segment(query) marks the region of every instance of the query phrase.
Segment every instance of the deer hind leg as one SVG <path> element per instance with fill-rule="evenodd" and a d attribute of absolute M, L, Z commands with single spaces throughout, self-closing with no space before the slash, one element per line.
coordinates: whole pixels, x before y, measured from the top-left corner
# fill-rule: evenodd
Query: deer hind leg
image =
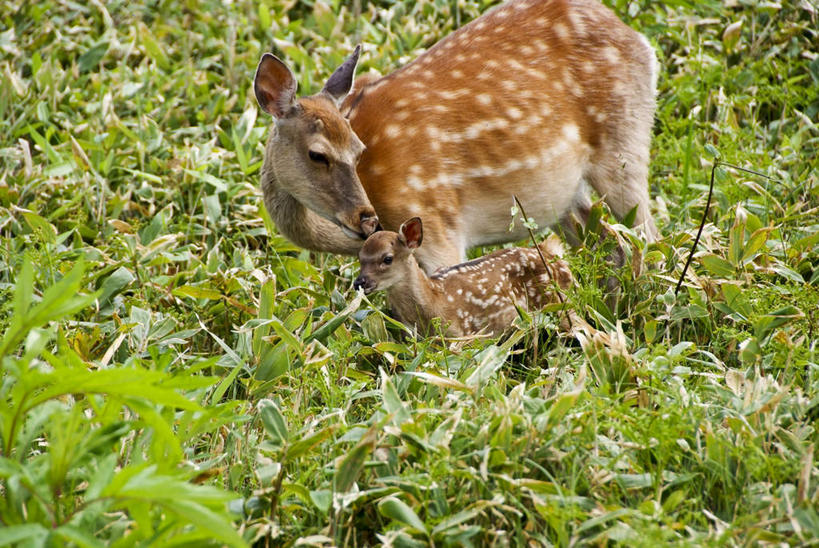
<path fill-rule="evenodd" d="M 597 152 L 597 161 L 590 166 L 586 174 L 587 180 L 608 205 L 617 218 L 622 219 L 636 206 L 635 227 L 642 230 L 649 242 L 657 240 L 658 233 L 650 211 L 650 200 L 648 190 L 648 167 L 652 117 L 647 117 L 649 123 L 623 123 L 618 134 L 610 141 L 611 146 L 605 147 Z"/>
<path fill-rule="evenodd" d="M 590 213 L 591 203 L 585 183 L 580 185 L 576 195 L 571 209 L 564 213 L 559 220 L 559 225 L 567 242 L 573 247 L 580 247 L 583 242 L 578 230 L 578 225 L 585 227 Z"/>

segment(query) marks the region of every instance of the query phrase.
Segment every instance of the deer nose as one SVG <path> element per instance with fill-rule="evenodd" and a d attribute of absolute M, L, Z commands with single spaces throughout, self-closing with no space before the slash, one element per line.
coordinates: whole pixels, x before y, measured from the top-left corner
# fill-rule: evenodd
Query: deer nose
<path fill-rule="evenodd" d="M 353 286 L 354 289 L 357 290 L 364 288 L 367 283 L 367 278 L 363 275 L 359 275 L 355 280 Z"/>
<path fill-rule="evenodd" d="M 361 211 L 359 218 L 361 231 L 366 237 L 381 229 L 378 217 L 372 209 Z"/>

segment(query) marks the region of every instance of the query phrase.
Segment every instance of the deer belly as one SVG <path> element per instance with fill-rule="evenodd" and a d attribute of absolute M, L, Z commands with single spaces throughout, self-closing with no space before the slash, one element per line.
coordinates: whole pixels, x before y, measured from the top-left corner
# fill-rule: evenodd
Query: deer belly
<path fill-rule="evenodd" d="M 468 247 L 520 240 L 528 237 L 528 231 L 521 221 L 522 214 L 516 215 L 513 224 L 512 211 L 515 196 L 520 201 L 527 216 L 533 219 L 541 230 L 556 223 L 575 203 L 577 194 L 584 189 L 583 181 L 585 158 L 578 155 L 568 154 L 565 158 L 538 166 L 534 169 L 521 169 L 505 177 L 493 180 L 476 180 L 462 197 L 463 225 L 467 234 Z"/>

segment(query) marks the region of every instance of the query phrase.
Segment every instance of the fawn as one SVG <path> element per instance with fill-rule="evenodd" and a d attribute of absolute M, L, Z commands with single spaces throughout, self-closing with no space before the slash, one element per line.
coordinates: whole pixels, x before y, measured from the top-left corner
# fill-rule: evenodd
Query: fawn
<path fill-rule="evenodd" d="M 255 94 L 262 109 L 276 118 L 267 145 L 261 176 L 265 205 L 281 233 L 304 248 L 356 255 L 366 238 L 381 225 L 395 231 L 403 220 L 424 214 L 427 242 L 415 255 L 426 273 L 465 260 L 467 248 L 523 239 L 529 235 L 522 226 L 507 230 L 513 194 L 518 196 L 540 227 L 561 223 L 571 244 L 578 243 L 573 218 L 585 219 L 589 211 L 588 183 L 621 219 L 636 206 L 636 223 L 651 240 L 657 235 L 650 213 L 647 177 L 658 65 L 650 43 L 596 0 L 512 0 L 493 9 L 443 39 L 413 61 L 385 77 L 353 80 L 360 47 L 333 73 L 319 93 L 298 99 L 296 78 L 286 64 L 271 54 L 263 54 L 254 79 Z"/>
<path fill-rule="evenodd" d="M 368 294 L 378 290 L 386 290 L 389 303 L 394 312 L 403 323 L 417 326 L 420 331 L 428 332 L 432 318 L 441 318 L 446 326 L 446 334 L 453 337 L 478 334 L 497 335 L 508 329 L 518 314 L 516 306 L 533 311 L 549 303 L 561 302 L 560 290 L 568 289 L 573 280 L 567 263 L 560 258 L 564 250 L 557 237 L 550 237 L 536 248 L 515 248 L 498 250 L 478 259 L 439 270 L 431 276 L 427 275 L 416 262 L 415 253 L 421 246 L 423 231 L 421 218 L 415 217 L 402 224 L 398 232 L 380 231 L 373 234 L 366 240 L 359 253 L 361 272 L 354 283 L 354 289 L 362 289 Z"/>

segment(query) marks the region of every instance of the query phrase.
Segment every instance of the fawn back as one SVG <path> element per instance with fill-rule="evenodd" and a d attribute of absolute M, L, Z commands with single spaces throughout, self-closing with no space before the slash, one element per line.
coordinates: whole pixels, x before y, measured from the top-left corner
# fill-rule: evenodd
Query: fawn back
<path fill-rule="evenodd" d="M 359 253 L 361 272 L 354 285 L 368 293 L 385 289 L 390 306 L 402 322 L 413 325 L 426 332 L 434 318 L 441 318 L 450 336 L 470 335 L 480 333 L 496 335 L 510 327 L 518 314 L 516 307 L 528 310 L 537 310 L 549 303 L 562 302 L 561 291 L 567 289 L 573 282 L 568 265 L 561 257 L 563 249 L 556 237 L 551 237 L 535 248 L 521 248 L 501 249 L 475 260 L 442 269 L 431 276 L 426 275 L 415 260 L 415 255 L 422 247 L 423 232 L 421 220 L 416 217 L 402 224 L 398 232 L 382 231 L 370 236 Z"/>

